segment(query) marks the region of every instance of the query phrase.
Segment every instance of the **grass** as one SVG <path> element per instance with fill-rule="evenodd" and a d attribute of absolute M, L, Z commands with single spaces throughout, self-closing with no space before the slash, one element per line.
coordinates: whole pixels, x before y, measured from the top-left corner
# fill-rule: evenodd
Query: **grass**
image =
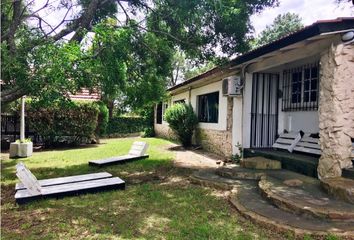
<path fill-rule="evenodd" d="M 177 168 L 173 166 L 174 153 L 166 150 L 171 142 L 152 138 L 143 140 L 150 144 L 149 151 L 150 158 L 121 165 L 98 168 L 88 166 L 88 160 L 103 158 L 127 153 L 134 139 L 112 139 L 106 140 L 101 144 L 91 147 L 73 149 L 36 152 L 31 158 L 21 159 L 39 179 L 82 174 L 93 172 L 106 171 L 127 181 L 127 188 L 123 191 L 113 191 L 55 199 L 40 200 L 19 207 L 14 201 L 14 185 L 17 181 L 15 174 L 15 164 L 20 160 L 9 160 L 6 154 L 2 154 L 2 174 L 1 178 L 2 192 L 2 215 L 1 226 L 2 234 L 1 239 L 149 239 L 235 239 L 239 240 L 258 239 L 283 239 L 278 235 L 258 228 L 246 221 L 239 218 L 237 214 L 228 204 L 224 196 L 218 191 L 190 184 L 187 179 L 192 170 Z"/>

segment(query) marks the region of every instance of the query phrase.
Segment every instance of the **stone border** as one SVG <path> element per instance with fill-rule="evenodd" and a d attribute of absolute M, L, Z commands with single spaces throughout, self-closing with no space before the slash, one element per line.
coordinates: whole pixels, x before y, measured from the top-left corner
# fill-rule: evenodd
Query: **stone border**
<path fill-rule="evenodd" d="M 260 180 L 266 174 L 263 172 L 245 172 L 239 171 L 241 172 L 235 171 L 231 170 L 233 169 L 223 168 L 218 168 L 215 173 L 220 176 L 237 180 Z"/>
<path fill-rule="evenodd" d="M 290 233 L 294 234 L 295 238 L 299 239 L 303 239 L 304 235 L 310 236 L 316 239 L 323 239 L 332 232 L 321 231 L 317 231 L 302 229 L 284 224 L 278 222 L 258 214 L 245 208 L 239 201 L 237 195 L 239 189 L 243 186 L 236 186 L 236 184 L 227 183 L 223 183 L 221 177 L 216 184 L 214 179 L 213 181 L 194 175 L 190 177 L 191 182 L 193 182 L 202 186 L 210 187 L 218 189 L 230 191 L 231 193 L 229 200 L 230 203 L 242 216 L 256 224 L 260 225 L 268 229 L 273 230 L 280 233 Z M 354 231 L 348 231 L 346 232 L 335 232 L 335 235 L 343 239 L 349 240 L 354 238 Z"/>
<path fill-rule="evenodd" d="M 250 220 L 255 223 L 260 225 L 268 229 L 273 230 L 277 232 L 283 233 L 287 233 L 291 232 L 297 238 L 301 239 L 306 235 L 317 238 L 322 239 L 330 234 L 330 232 L 318 231 L 314 231 L 302 229 L 283 224 L 265 217 L 247 209 L 240 203 L 236 194 L 238 193 L 233 193 L 230 197 L 229 201 L 236 209 L 242 216 Z M 335 235 L 342 238 L 350 240 L 354 238 L 354 232 L 336 232 Z"/>
<path fill-rule="evenodd" d="M 258 186 L 260 190 L 262 196 L 281 209 L 290 212 L 294 212 L 297 214 L 303 214 L 308 215 L 319 218 L 325 218 L 330 219 L 336 221 L 349 220 L 354 221 L 354 212 L 349 212 L 337 211 L 332 209 L 324 208 L 326 209 L 320 208 L 316 208 L 313 206 L 309 208 L 305 208 L 300 204 L 290 199 L 282 197 L 273 192 L 271 189 L 270 183 L 267 180 L 267 176 L 263 176 L 259 182 L 258 181 Z"/>

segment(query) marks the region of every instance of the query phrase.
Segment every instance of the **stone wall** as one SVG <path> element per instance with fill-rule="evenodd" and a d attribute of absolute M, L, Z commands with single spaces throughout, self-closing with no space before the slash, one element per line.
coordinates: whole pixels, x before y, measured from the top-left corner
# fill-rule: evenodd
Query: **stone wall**
<path fill-rule="evenodd" d="M 155 124 L 154 127 L 155 132 L 156 136 L 161 137 L 166 139 L 177 140 L 177 138 L 175 134 L 173 133 L 172 128 L 171 130 L 167 124 Z"/>
<path fill-rule="evenodd" d="M 352 147 L 351 138 L 354 138 L 354 45 L 349 45 L 339 44 L 331 47 L 322 54 L 320 62 L 321 66 L 320 81 L 319 114 L 320 136 L 320 144 L 323 152 L 320 159 L 318 168 L 319 178 L 325 178 L 341 176 L 343 168 L 347 168 L 352 166 L 351 157 L 351 153 Z"/>
<path fill-rule="evenodd" d="M 193 143 L 201 145 L 204 150 L 229 158 L 232 153 L 232 123 L 233 123 L 232 119 L 233 99 L 228 97 L 227 102 L 227 123 L 226 130 L 220 131 L 222 130 L 215 130 L 211 129 L 199 128 L 195 131 L 193 138 Z M 169 139 L 177 139 L 176 135 L 173 132 L 168 126 L 167 124 L 155 124 L 155 130 L 156 136 Z"/>

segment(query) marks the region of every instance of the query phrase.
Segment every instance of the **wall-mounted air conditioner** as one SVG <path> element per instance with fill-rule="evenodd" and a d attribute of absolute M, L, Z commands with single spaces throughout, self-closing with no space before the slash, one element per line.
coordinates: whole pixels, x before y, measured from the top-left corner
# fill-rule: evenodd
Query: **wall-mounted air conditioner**
<path fill-rule="evenodd" d="M 224 79 L 223 78 L 222 87 L 222 92 L 224 96 L 238 96 L 242 95 L 243 83 L 240 76 L 231 76 Z"/>

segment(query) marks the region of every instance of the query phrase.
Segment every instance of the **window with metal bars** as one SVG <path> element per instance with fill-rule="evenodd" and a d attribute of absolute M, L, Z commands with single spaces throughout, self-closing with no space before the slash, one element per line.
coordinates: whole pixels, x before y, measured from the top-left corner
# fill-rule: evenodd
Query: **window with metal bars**
<path fill-rule="evenodd" d="M 284 70 L 283 75 L 283 88 L 282 107 L 282 111 L 312 111 L 318 109 L 319 87 L 319 63 L 318 62 L 309 64 L 294 68 Z"/>

